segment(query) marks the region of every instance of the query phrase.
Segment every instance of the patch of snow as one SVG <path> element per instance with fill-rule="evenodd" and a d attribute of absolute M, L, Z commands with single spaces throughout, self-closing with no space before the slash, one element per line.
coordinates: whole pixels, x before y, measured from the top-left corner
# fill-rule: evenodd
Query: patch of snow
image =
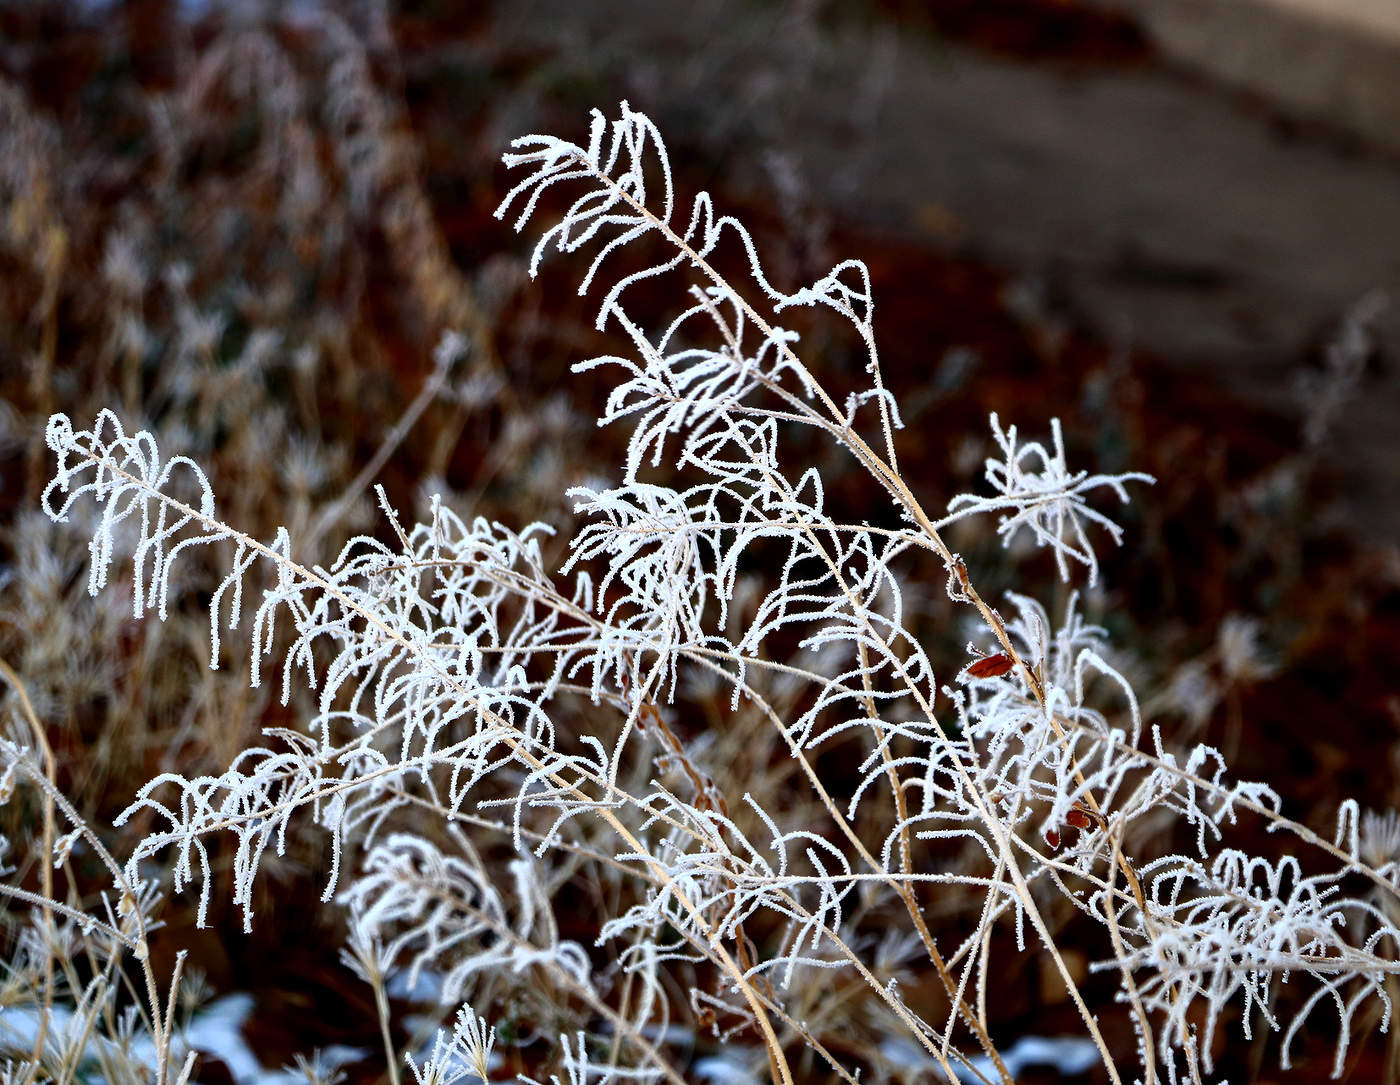
<path fill-rule="evenodd" d="M 713 1082 L 723 1085 L 758 1085 L 758 1080 L 751 1071 L 754 1053 L 746 1049 L 735 1052 L 703 1057 L 697 1060 L 693 1067 L 693 1073 L 698 1080 Z"/>
<path fill-rule="evenodd" d="M 1008 1071 L 1014 1077 L 1032 1066 L 1047 1067 L 1067 1076 L 1077 1076 L 1087 1072 L 1099 1063 L 1100 1056 L 1093 1042 L 1085 1038 L 1072 1036 L 1052 1037 L 1023 1036 L 1001 1054 Z M 888 1040 L 881 1044 L 880 1051 L 887 1061 L 901 1069 L 914 1070 L 928 1068 L 929 1057 L 926 1051 L 911 1041 L 899 1038 Z M 991 1060 L 981 1054 L 970 1059 L 972 1070 L 956 1062 L 951 1063 L 963 1083 L 979 1082 L 978 1073 L 993 1080 L 997 1076 Z"/>
<path fill-rule="evenodd" d="M 185 1052 L 191 1049 L 224 1062 L 238 1085 L 303 1085 L 305 1077 L 286 1069 L 264 1069 L 242 1034 L 242 1027 L 253 1011 L 253 996 L 241 993 L 223 996 L 197 1011 L 189 1025 L 178 1037 L 172 1063 L 182 1064 Z M 35 1006 L 12 1006 L 0 1011 L 0 1032 L 8 1045 L 25 1051 L 31 1049 L 38 1031 L 39 1011 Z M 70 1007 L 57 1005 L 49 1012 L 49 1045 L 81 1042 L 87 1029 L 85 1020 L 77 1018 Z M 367 1049 L 337 1045 L 320 1051 L 320 1065 L 333 1069 L 366 1057 Z M 126 1059 L 154 1069 L 156 1061 L 154 1044 L 146 1033 L 138 1033 L 124 1051 Z M 115 1043 L 101 1036 L 86 1035 L 85 1057 L 99 1062 L 119 1054 Z"/>

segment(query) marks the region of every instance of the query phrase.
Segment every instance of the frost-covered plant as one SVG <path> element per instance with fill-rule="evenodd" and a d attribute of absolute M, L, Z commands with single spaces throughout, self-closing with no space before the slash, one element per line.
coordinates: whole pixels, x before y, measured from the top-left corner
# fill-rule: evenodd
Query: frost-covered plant
<path fill-rule="evenodd" d="M 546 562 L 549 528 L 465 519 L 435 500 L 426 521 L 405 529 L 381 492 L 386 538 L 356 537 L 328 568 L 301 562 L 288 531 L 262 542 L 221 521 L 204 472 L 104 411 L 89 430 L 55 414 L 46 434 L 59 466 L 43 502 L 56 521 L 95 501 L 89 589 L 102 590 L 121 551 L 130 552 L 134 612 L 165 614 L 175 565 L 190 548 L 220 543 L 233 553 L 209 607 L 214 662 L 223 630 L 251 611 L 252 681 L 272 656 L 285 699 L 300 685 L 316 689 L 318 709 L 302 728 L 274 729 L 217 776 L 158 775 L 128 808 L 152 825 L 120 873 L 132 885 L 158 856 L 171 866 L 175 892 L 196 886 L 202 916 L 214 890 L 209 838 L 234 838 L 232 897 L 252 924 L 258 866 L 300 814 L 322 827 L 334 856 L 324 896 L 344 903 L 362 972 L 431 976 L 462 1010 L 456 1031 L 410 1068 L 419 1083 L 486 1074 L 493 1042 L 477 1010 L 509 1022 L 517 1042 L 545 1033 L 558 1042 L 560 1081 L 683 1080 L 696 1027 L 752 1039 L 776 1082 L 815 1072 L 849 1081 L 907 1074 L 883 1045 L 895 1031 L 918 1048 L 917 1069 L 950 1080 L 1012 1080 L 986 1007 L 1000 954 L 1043 952 L 1060 976 L 1113 1082 L 1136 1056 L 1144 1080 L 1210 1071 L 1214 1028 L 1234 1011 L 1284 1030 L 1283 1062 L 1299 1026 L 1326 1002 L 1337 1015 L 1339 1072 L 1359 1005 L 1388 1002 L 1386 979 L 1396 973 L 1396 864 L 1374 864 L 1349 805 L 1334 843 L 1285 818 L 1267 785 L 1233 780 L 1213 748 L 1178 749 L 1142 721 L 1133 691 L 1071 599 L 1058 625 L 1032 598 L 1012 594 L 1008 621 L 981 594 L 942 529 L 988 510 L 1007 539 L 1024 525 L 1069 580 L 1073 562 L 1098 575 L 1091 528 L 1122 530 L 1088 501 L 1146 477 L 1070 471 L 1057 421 L 1049 450 L 991 422 L 1001 458 L 987 461 L 993 496 L 960 495 L 941 518 L 926 513 L 896 460 L 897 406 L 880 377 L 868 272 L 854 259 L 790 294 L 765 278 L 750 234 L 702 194 L 679 209 L 666 154 L 652 121 L 625 106 L 613 123 L 596 114 L 586 147 L 545 135 L 521 138 L 504 161 L 525 174 L 501 205 L 522 229 L 559 192 L 564 209 L 534 250 L 592 251 L 580 290 L 607 281 L 597 325 L 623 332 L 634 352 L 581 363 L 618 374 L 600 422 L 631 428 L 620 478 L 571 491 L 581 524 L 559 569 Z M 969 667 L 930 658 L 907 587 L 915 558 L 931 556 L 947 571 L 946 594 L 984 626 L 992 650 Z M 792 306 L 820 306 L 848 321 L 867 349 L 864 389 L 837 401 L 797 353 L 797 336 L 777 321 Z M 1116 974 L 1139 1040 L 1135 1056 L 1108 1043 L 1058 943 L 1065 905 L 1102 929 L 1091 953 Z M 818 471 L 785 453 L 801 427 L 841 445 L 889 499 L 894 527 L 844 519 Z M 1227 848 L 1222 834 L 1242 811 L 1296 835 L 1331 863 L 1325 874 Z M 679 299 L 671 320 L 650 330 L 628 315 L 631 288 L 642 281 Z M 1190 830 L 1192 852 L 1138 862 L 1134 856 L 1167 814 Z M 1309 987 L 1291 1017 L 1277 1010 L 1281 980 Z M 748 293 L 715 269 L 736 254 L 747 265 Z M 248 573 L 261 562 L 270 576 L 259 598 L 244 598 Z M 642 247 L 657 263 L 620 266 L 624 247 Z M 943 1001 L 907 980 L 931 969 Z M 563 932 L 589 916 L 591 946 Z M 708 719 L 695 706 L 714 692 Z"/>

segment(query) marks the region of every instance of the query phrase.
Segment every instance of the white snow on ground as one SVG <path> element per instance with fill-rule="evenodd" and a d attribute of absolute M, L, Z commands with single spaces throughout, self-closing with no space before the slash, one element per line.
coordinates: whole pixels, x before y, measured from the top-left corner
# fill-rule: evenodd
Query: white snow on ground
<path fill-rule="evenodd" d="M 177 1053 L 176 1064 L 182 1063 L 185 1051 L 192 1048 L 207 1056 L 219 1059 L 227 1066 L 238 1085 L 304 1085 L 304 1075 L 286 1069 L 270 1070 L 262 1066 L 242 1035 L 242 1026 L 253 1010 L 253 997 L 247 994 L 233 994 L 217 999 L 198 1011 L 183 1035 L 184 1044 Z M 39 1015 L 36 1007 L 7 1007 L 0 1014 L 0 1034 L 21 1050 L 31 1048 L 37 1032 Z M 54 1046 L 82 1031 L 83 1025 L 66 1006 L 55 1006 L 49 1016 L 50 1046 Z M 367 1054 L 366 1049 L 336 1046 L 319 1051 L 320 1064 L 331 1069 L 358 1060 Z M 140 1033 L 129 1045 L 129 1058 L 154 1067 L 156 1051 L 148 1036 Z M 116 1048 L 111 1041 L 101 1037 L 89 1037 L 86 1052 L 97 1070 L 99 1056 Z"/>
<path fill-rule="evenodd" d="M 742 1053 L 728 1053 L 720 1055 L 703 1057 L 697 1060 L 693 1069 L 695 1077 L 701 1081 L 712 1082 L 718 1085 L 759 1085 L 750 1068 L 753 1064 L 753 1052 L 745 1048 Z"/>
<path fill-rule="evenodd" d="M 1014 1078 L 1030 1066 L 1051 1068 L 1068 1077 L 1084 1074 L 1099 1063 L 1100 1056 L 1093 1042 L 1085 1038 L 1069 1036 L 1052 1038 L 1032 1036 L 1023 1036 L 1001 1054 L 1007 1069 Z M 891 1039 L 881 1045 L 881 1053 L 890 1063 L 913 1070 L 928 1067 L 928 1052 L 911 1041 Z M 976 1074 L 995 1079 L 996 1074 L 991 1061 L 980 1055 L 971 1059 L 972 1070 L 953 1062 L 961 1080 L 969 1083 L 978 1081 Z"/>
<path fill-rule="evenodd" d="M 241 1029 L 254 1008 L 253 996 L 242 993 L 223 996 L 199 1010 L 184 1033 L 185 1044 L 174 1061 L 179 1064 L 189 1047 L 225 1063 L 238 1085 L 302 1085 L 306 1078 L 294 1069 L 264 1069 L 244 1038 Z M 1023 1036 L 1002 1053 L 1007 1068 L 1014 1077 L 1030 1066 L 1048 1067 L 1070 1077 L 1085 1073 L 1097 1064 L 1100 1058 L 1094 1044 L 1085 1038 Z M 754 1051 L 744 1048 L 698 1059 L 693 1068 L 695 1079 L 720 1085 L 750 1085 L 756 1081 L 750 1069 L 754 1063 Z M 38 1020 L 37 1008 L 20 1006 L 0 1010 L 0 1035 L 10 1044 L 22 1050 L 33 1046 Z M 914 1043 L 892 1038 L 881 1045 L 880 1052 L 890 1063 L 912 1070 L 928 1068 L 928 1053 Z M 83 1029 L 69 1007 L 56 1006 L 50 1015 L 50 1046 Z M 333 1069 L 361 1059 L 369 1053 L 363 1048 L 336 1046 L 318 1051 L 320 1066 Z M 154 1065 L 154 1047 L 144 1033 L 131 1040 L 129 1056 L 146 1065 Z M 88 1054 L 97 1072 L 102 1049 L 115 1050 L 110 1040 L 89 1036 Z M 980 1055 L 970 1060 L 975 1072 L 994 1077 L 991 1061 Z M 432 1042 L 430 1038 L 416 1054 L 419 1065 L 431 1052 Z M 978 1080 L 970 1070 L 960 1075 L 965 1083 Z M 502 1063 L 499 1053 L 493 1053 L 493 1066 Z M 476 1081 L 469 1073 L 466 1081 Z"/>

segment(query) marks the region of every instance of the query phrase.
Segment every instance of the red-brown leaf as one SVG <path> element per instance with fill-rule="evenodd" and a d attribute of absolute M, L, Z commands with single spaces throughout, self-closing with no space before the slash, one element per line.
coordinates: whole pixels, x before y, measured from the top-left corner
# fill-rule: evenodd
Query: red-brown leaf
<path fill-rule="evenodd" d="M 999 653 L 976 660 L 965 669 L 972 678 L 989 678 L 1001 676 L 1009 672 L 1013 668 L 1014 663 L 1010 656 L 1005 653 Z"/>

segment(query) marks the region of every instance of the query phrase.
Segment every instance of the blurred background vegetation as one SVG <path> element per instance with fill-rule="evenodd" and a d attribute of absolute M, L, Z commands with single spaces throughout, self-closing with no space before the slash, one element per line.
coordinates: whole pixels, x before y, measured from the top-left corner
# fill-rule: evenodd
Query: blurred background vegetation
<path fill-rule="evenodd" d="M 211 672 L 205 606 L 218 570 L 188 562 L 185 594 L 165 625 L 134 621 L 120 589 L 87 598 L 83 533 L 56 529 L 37 510 L 49 467 L 41 435 L 53 410 L 86 422 L 104 405 L 206 467 L 227 522 L 264 539 L 285 523 L 303 562 L 329 562 L 350 533 L 384 530 L 366 493 L 378 481 L 405 515 L 438 490 L 458 509 L 507 522 L 570 524 L 566 487 L 615 473 L 621 442 L 593 425 L 605 375 L 570 376 L 571 363 L 609 348 L 563 262 L 528 282 L 524 242 L 491 215 L 508 184 L 497 160 L 512 136 L 542 131 L 582 138 L 589 111 L 628 98 L 667 134 L 682 193 L 705 187 L 754 230 L 775 281 L 791 287 L 852 256 L 871 265 L 886 381 L 905 409 L 899 456 L 926 508 L 979 485 L 989 410 L 1036 438 L 1060 415 L 1076 466 L 1152 472 L 1088 606 L 1113 635 L 1154 723 L 1218 743 L 1240 775 L 1271 780 L 1293 816 L 1328 833 L 1344 796 L 1380 810 L 1400 803 L 1400 514 L 1396 312 L 1380 299 L 1400 289 L 1400 151 L 1370 119 L 1384 111 L 1386 28 L 1311 22 L 1258 5 L 1258 27 L 1303 26 L 1313 47 L 1348 58 L 1349 90 L 1289 96 L 1270 91 L 1271 59 L 1231 67 L 1186 33 L 1190 4 L 1072 0 L 691 0 L 683 8 L 619 2 L 207 3 L 0 3 L 0 653 L 26 682 L 62 762 L 61 786 L 103 827 L 156 772 L 218 772 L 265 727 L 295 722 L 302 706 L 247 687 L 246 652 L 234 642 Z M 313 837 L 266 875 L 254 933 L 216 905 L 206 932 L 173 907 L 157 953 L 187 946 L 211 993 L 252 992 L 257 1008 L 245 1031 L 264 1064 L 377 1034 L 373 997 L 336 959 L 338 917 L 301 884 L 325 865 Z M 1030 961 L 996 1001 L 1004 1034 L 1077 1031 L 1063 992 Z M 1010 562 L 980 524 L 956 538 L 987 595 L 1052 582 L 1037 558 Z M 861 353 L 835 326 L 802 320 L 807 363 L 837 386 L 858 377 Z M 831 450 L 811 448 L 832 495 L 872 522 L 889 515 Z M 928 636 L 959 660 L 967 634 L 938 604 L 941 571 L 929 569 Z M 13 802 L 0 830 L 23 842 L 35 811 Z M 1248 1080 L 1260 1053 L 1247 1045 L 1220 1061 Z M 1322 1079 L 1326 1044 L 1287 1079 Z M 1373 1080 L 1375 1045 L 1359 1047 L 1355 1081 Z M 109 832 L 120 856 L 144 826 Z"/>

